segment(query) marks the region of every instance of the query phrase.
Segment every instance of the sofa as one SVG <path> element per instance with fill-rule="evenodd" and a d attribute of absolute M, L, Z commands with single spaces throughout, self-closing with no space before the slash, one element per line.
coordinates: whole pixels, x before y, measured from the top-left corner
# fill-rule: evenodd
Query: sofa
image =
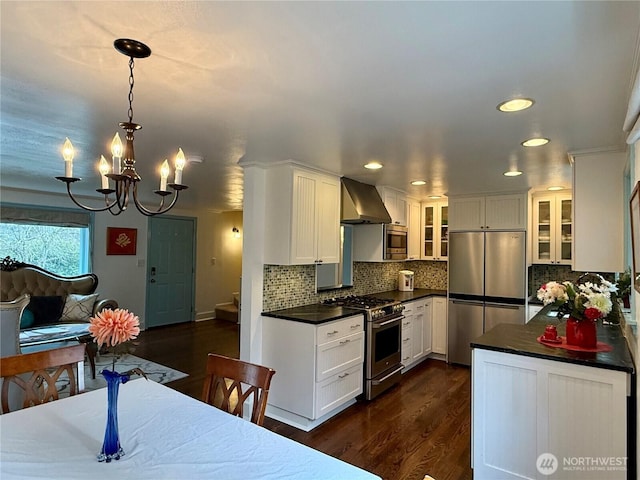
<path fill-rule="evenodd" d="M 87 344 L 87 352 L 91 366 L 93 378 L 95 378 L 95 357 L 97 349 L 88 332 L 89 319 L 102 310 L 118 308 L 118 303 L 112 299 L 99 299 L 99 294 L 95 293 L 98 285 L 98 277 L 93 273 L 70 277 L 61 276 L 36 266 L 14 260 L 8 256 L 0 262 L 0 301 L 5 302 L 11 301 L 25 294 L 30 296 L 30 300 L 21 317 L 20 334 L 20 348 L 55 344 L 67 341 L 77 341 Z"/>

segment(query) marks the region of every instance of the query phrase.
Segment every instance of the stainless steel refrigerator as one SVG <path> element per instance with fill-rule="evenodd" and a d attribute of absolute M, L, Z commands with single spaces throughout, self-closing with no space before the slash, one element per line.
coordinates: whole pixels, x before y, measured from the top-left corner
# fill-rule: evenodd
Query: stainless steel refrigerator
<path fill-rule="evenodd" d="M 525 324 L 526 313 L 526 232 L 454 232 L 449 234 L 448 339 L 447 362 L 470 365 L 471 361 L 470 342 L 500 323 Z"/>

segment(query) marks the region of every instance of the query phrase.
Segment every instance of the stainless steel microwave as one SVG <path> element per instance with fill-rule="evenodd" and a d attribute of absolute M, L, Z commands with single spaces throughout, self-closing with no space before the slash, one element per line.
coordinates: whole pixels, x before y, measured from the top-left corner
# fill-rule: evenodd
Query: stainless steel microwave
<path fill-rule="evenodd" d="M 406 260 L 408 256 L 408 227 L 391 224 L 385 224 L 383 230 L 383 244 L 384 260 Z"/>

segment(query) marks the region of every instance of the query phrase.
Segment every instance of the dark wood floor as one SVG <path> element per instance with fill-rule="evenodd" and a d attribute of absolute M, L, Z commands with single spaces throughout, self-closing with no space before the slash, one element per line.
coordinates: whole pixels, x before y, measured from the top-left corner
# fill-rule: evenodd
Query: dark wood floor
<path fill-rule="evenodd" d="M 428 360 L 404 375 L 401 384 L 371 402 L 359 402 L 310 432 L 305 432 L 268 418 L 263 426 L 273 431 L 379 475 L 386 480 L 422 480 L 426 473 L 438 480 L 464 480 L 472 478 L 470 463 L 470 372 L 468 368 L 454 366 L 435 360 Z M 239 357 L 238 325 L 220 319 L 201 322 L 151 329 L 141 333 L 135 354 L 186 373 L 190 376 L 167 385 L 194 398 L 200 398 L 204 378 L 206 354 L 210 352 L 235 357 Z"/>

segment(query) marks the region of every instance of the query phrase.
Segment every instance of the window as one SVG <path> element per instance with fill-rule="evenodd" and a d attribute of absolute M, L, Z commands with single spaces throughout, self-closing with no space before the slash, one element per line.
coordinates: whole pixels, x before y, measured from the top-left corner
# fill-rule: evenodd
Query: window
<path fill-rule="evenodd" d="M 25 207 L 2 204 L 0 211 L 0 258 L 9 256 L 15 260 L 36 265 L 47 270 L 63 276 L 72 276 L 88 273 L 90 269 L 90 244 L 92 220 L 91 214 L 73 210 L 51 209 L 40 207 Z"/>

